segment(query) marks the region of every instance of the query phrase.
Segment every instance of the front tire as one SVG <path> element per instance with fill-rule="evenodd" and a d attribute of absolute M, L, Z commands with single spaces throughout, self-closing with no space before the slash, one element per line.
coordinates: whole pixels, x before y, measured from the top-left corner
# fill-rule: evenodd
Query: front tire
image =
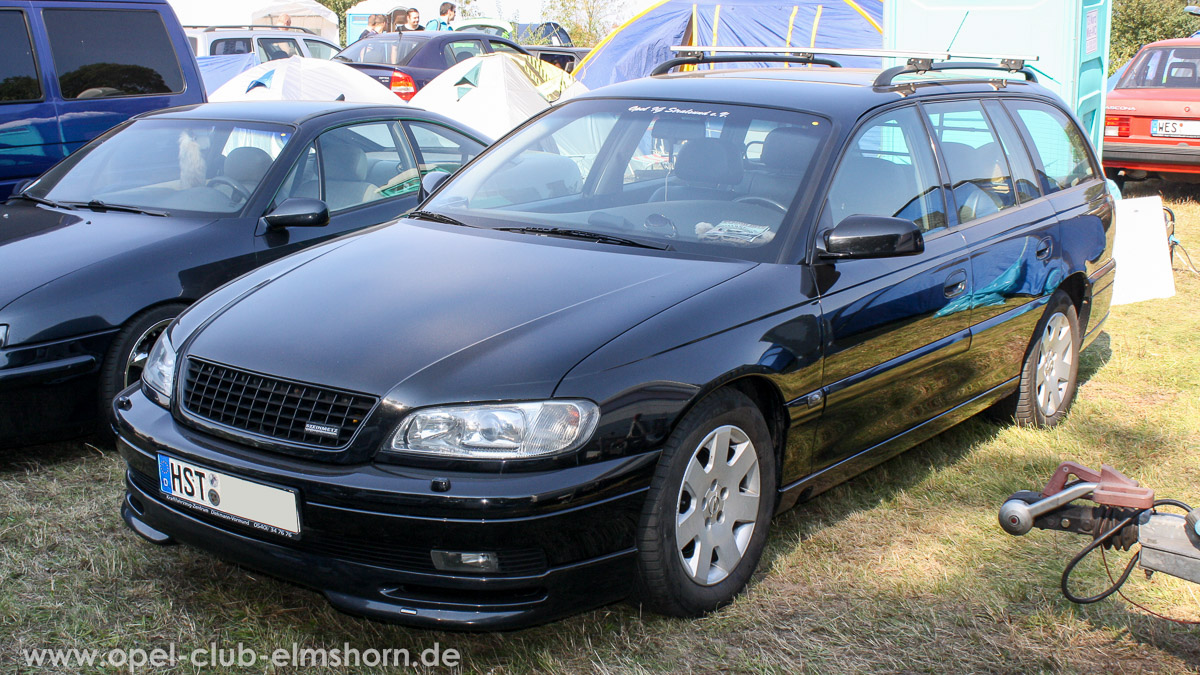
<path fill-rule="evenodd" d="M 148 309 L 137 315 L 124 326 L 114 339 L 104 362 L 100 378 L 99 403 L 104 420 L 113 422 L 112 401 L 121 391 L 140 379 L 142 369 L 151 349 L 161 333 L 184 309 L 185 305 L 169 304 Z"/>
<path fill-rule="evenodd" d="M 1021 371 L 1020 383 L 1016 396 L 1013 417 L 1020 427 L 1051 428 L 1058 425 L 1066 416 L 1073 402 L 1077 388 L 1081 336 L 1077 314 L 1073 302 L 1063 291 L 1054 293 L 1038 326 Z"/>
<path fill-rule="evenodd" d="M 734 389 L 721 389 L 707 397 L 684 417 L 664 447 L 639 524 L 637 599 L 654 612 L 676 616 L 697 617 L 729 602 L 744 590 L 756 567 L 764 547 L 775 506 L 776 462 L 771 436 L 760 411 L 748 397 Z"/>

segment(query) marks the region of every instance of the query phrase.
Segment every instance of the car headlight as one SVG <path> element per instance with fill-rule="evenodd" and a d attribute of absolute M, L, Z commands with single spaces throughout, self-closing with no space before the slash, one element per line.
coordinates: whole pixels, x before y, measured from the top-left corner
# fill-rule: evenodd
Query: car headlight
<path fill-rule="evenodd" d="M 176 357 L 175 349 L 169 340 L 169 329 L 163 331 L 152 349 L 146 362 L 142 375 L 142 382 L 158 396 L 154 397 L 161 405 L 169 406 L 174 384 Z"/>
<path fill-rule="evenodd" d="M 8 325 L 0 325 L 0 348 L 4 347 L 6 344 L 8 329 Z"/>
<path fill-rule="evenodd" d="M 599 406 L 587 400 L 548 400 L 550 401 L 435 407 L 414 411 L 403 420 L 385 450 L 391 452 L 462 458 L 499 460 L 532 458 L 564 453 L 577 449 L 590 439 L 599 419 Z"/>

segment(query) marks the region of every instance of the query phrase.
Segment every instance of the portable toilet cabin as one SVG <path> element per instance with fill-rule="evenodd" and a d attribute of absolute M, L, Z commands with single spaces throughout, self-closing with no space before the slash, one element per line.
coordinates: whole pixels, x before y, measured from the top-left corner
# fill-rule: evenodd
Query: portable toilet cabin
<path fill-rule="evenodd" d="M 1109 62 L 1109 31 L 1112 9 L 1111 0 L 884 0 L 884 49 L 916 51 L 942 51 L 1026 56 L 1038 56 L 1038 61 L 1025 64 L 1037 73 L 1039 83 L 1058 94 L 1074 111 L 1099 153 L 1103 146 L 1106 87 Z"/>

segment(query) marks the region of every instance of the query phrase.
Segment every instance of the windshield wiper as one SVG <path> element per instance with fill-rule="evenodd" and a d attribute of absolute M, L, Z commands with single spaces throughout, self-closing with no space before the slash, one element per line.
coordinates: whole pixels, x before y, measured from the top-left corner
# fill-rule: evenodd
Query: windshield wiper
<path fill-rule="evenodd" d="M 404 217 L 441 223 L 469 227 L 477 227 L 479 226 L 469 224 L 447 215 L 430 211 L 422 210 L 416 210 L 404 215 Z"/>
<path fill-rule="evenodd" d="M 130 206 L 114 204 L 110 204 L 102 201 L 94 199 L 86 203 L 78 202 L 70 202 L 70 206 L 81 206 L 98 211 L 116 211 L 163 217 L 171 216 L 169 212 L 153 210 Z"/>
<path fill-rule="evenodd" d="M 599 243 L 604 243 L 660 250 L 673 250 L 669 244 L 661 244 L 642 241 L 610 234 L 577 229 L 565 228 L 530 226 L 521 227 L 506 227 L 492 228 L 498 230 L 577 239 L 593 241 Z"/>
<path fill-rule="evenodd" d="M 10 195 L 9 199 L 21 199 L 33 202 L 42 205 L 69 210 L 75 210 L 72 206 L 52 200 L 21 193 Z"/>

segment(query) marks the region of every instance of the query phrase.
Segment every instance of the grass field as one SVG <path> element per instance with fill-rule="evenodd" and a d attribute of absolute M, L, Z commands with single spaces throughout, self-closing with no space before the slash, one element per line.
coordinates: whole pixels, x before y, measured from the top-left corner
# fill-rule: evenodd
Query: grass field
<path fill-rule="evenodd" d="M 469 635 L 415 631 L 354 618 L 333 611 L 318 594 L 231 566 L 189 547 L 157 548 L 128 533 L 118 515 L 123 467 L 114 449 L 96 440 L 0 452 L 0 672 L 34 672 L 19 658 L 22 648 L 165 648 L 174 641 L 180 653 L 206 645 L 252 648 L 266 654 L 279 647 L 408 648 L 414 655 L 436 643 L 460 651 L 465 672 L 627 672 L 1191 672 L 1200 670 L 1200 630 L 1149 617 L 1114 597 L 1084 608 L 1068 603 L 1058 592 L 1060 570 L 1085 541 L 1081 536 L 1035 531 L 1021 539 L 1008 536 L 995 524 L 997 507 L 1014 490 L 1040 488 L 1059 461 L 1070 458 L 1094 467 L 1106 461 L 1165 496 L 1200 505 L 1200 276 L 1177 271 L 1175 298 L 1115 308 L 1103 335 L 1084 355 L 1079 397 L 1067 422 L 1053 431 L 1032 431 L 976 418 L 776 519 L 759 575 L 748 592 L 732 605 L 701 620 L 675 620 L 640 614 L 634 605 L 618 604 L 539 628 L 503 634 Z M 1200 588 L 1160 575 L 1149 580 L 1136 572 L 1124 589 L 1129 597 L 1171 616 L 1200 621 Z M 1179 238 L 1200 254 L 1200 204 L 1183 187 L 1166 187 L 1167 196 L 1179 216 Z M 1097 589 L 1108 584 L 1098 558 L 1080 569 L 1079 587 Z M 1108 555 L 1109 563 L 1122 566 L 1128 554 Z"/>

